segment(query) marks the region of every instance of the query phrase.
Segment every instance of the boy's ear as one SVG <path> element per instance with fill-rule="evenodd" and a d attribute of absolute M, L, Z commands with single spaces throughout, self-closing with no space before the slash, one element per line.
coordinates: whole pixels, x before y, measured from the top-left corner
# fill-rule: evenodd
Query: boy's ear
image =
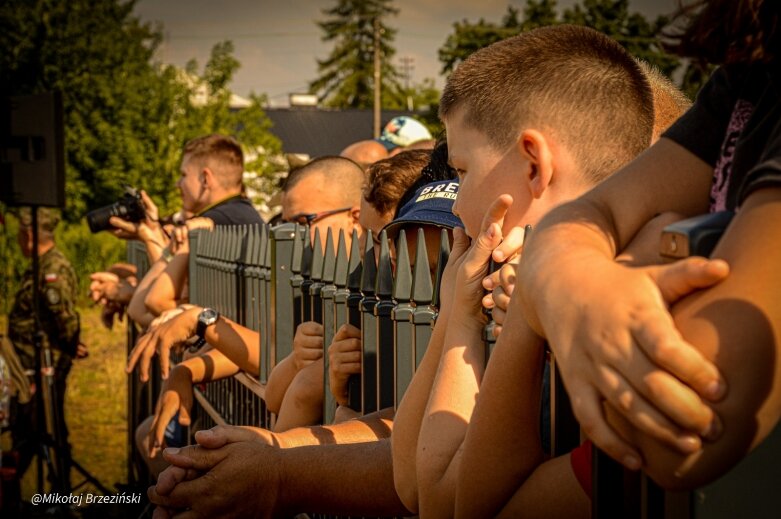
<path fill-rule="evenodd" d="M 535 199 L 539 199 L 551 183 L 553 175 L 553 158 L 549 141 L 539 130 L 527 129 L 521 133 L 517 144 L 521 155 L 529 162 L 529 168 L 526 173 L 526 179 L 529 185 L 530 191 Z"/>

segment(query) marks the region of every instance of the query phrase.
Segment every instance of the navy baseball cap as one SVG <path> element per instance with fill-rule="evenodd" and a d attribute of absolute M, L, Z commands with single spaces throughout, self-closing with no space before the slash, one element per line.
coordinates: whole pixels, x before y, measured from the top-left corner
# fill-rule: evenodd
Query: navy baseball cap
<path fill-rule="evenodd" d="M 432 225 L 449 229 L 456 227 L 464 227 L 460 219 L 451 211 L 457 195 L 459 184 L 457 178 L 452 180 L 438 181 L 424 185 L 416 191 L 414 196 L 400 208 L 396 218 L 384 227 L 390 238 L 394 238 L 404 225 Z"/>

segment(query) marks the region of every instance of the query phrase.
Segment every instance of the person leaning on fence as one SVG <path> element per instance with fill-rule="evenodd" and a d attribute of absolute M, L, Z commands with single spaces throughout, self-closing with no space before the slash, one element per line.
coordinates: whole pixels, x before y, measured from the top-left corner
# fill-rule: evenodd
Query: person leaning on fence
<path fill-rule="evenodd" d="M 87 356 L 86 346 L 80 342 L 80 319 L 76 307 L 78 281 L 74 270 L 69 261 L 56 246 L 54 232 L 59 220 L 59 213 L 54 209 L 38 208 L 38 244 L 33 243 L 32 213 L 28 207 L 19 211 L 18 241 L 24 257 L 30 258 L 35 247 L 39 255 L 39 280 L 33 280 L 32 267 L 25 271 L 8 317 L 8 336 L 21 365 L 29 376 L 33 375 L 37 357 L 41 353 L 35 349 L 35 322 L 33 292 L 34 282 L 37 286 L 39 300 L 38 305 L 43 341 L 47 341 L 52 353 L 57 400 L 54 404 L 60 409 L 58 429 L 62 432 L 61 440 L 65 448 L 70 449 L 67 441 L 68 431 L 64 415 L 64 405 L 67 377 L 71 368 L 73 359 Z M 26 402 L 14 401 L 11 415 L 13 448 L 20 454 L 17 472 L 21 479 L 36 452 L 38 437 L 45 425 L 36 423 L 36 402 L 34 397 Z"/>
<path fill-rule="evenodd" d="M 449 79 L 440 102 L 440 116 L 446 124 L 451 163 L 459 173 L 461 188 L 454 210 L 463 220 L 472 243 L 459 232 L 442 283 L 442 305 L 430 346 L 399 408 L 393 435 L 394 477 L 399 495 L 409 509 L 425 515 L 453 515 L 461 448 L 474 405 L 485 363 L 482 335 L 485 319 L 481 311 L 482 279 L 487 273 L 489 258 L 502 261 L 515 252 L 524 225 L 533 224 L 554 207 L 580 195 L 644 149 L 650 142 L 653 122 L 652 91 L 639 65 L 615 42 L 590 28 L 559 26 L 535 30 L 478 51 L 467 59 Z M 539 409 L 539 390 L 523 397 L 533 400 L 532 409 Z"/>
<path fill-rule="evenodd" d="M 248 199 L 242 196 L 244 161 L 241 145 L 232 137 L 216 134 L 191 139 L 183 148 L 178 185 L 182 201 L 183 211 L 194 216 L 188 228 L 218 225 L 252 224 L 263 223 L 261 218 Z M 140 239 L 146 244 L 150 260 L 150 269 L 138 285 L 128 307 L 128 315 L 144 328 L 163 310 L 174 307 L 181 294 L 186 278 L 188 252 L 181 239 L 178 244 L 171 244 L 160 223 L 157 208 L 147 194 L 142 191 L 142 198 L 147 217 L 139 223 L 129 222 L 117 217 L 111 217 L 110 222 L 115 228 L 114 234 L 125 239 Z M 172 300 L 161 302 L 160 298 L 150 298 L 147 306 L 147 297 L 153 285 L 160 277 L 172 285 Z"/>
<path fill-rule="evenodd" d="M 514 313 L 507 335 L 499 337 L 480 384 L 480 397 L 476 403 L 462 447 L 462 457 L 457 472 L 456 515 L 463 517 L 492 516 L 502 513 L 514 514 L 519 510 L 557 517 L 563 515 L 574 517 L 589 515 L 591 490 L 591 445 L 588 441 L 570 453 L 550 460 L 540 437 L 539 416 L 545 412 L 540 409 L 543 371 L 539 369 L 545 354 L 545 344 L 540 338 L 526 332 L 522 316 Z M 652 136 L 653 143 L 690 104 L 671 82 L 641 62 L 641 66 L 650 82 L 654 100 L 655 115 Z M 667 213 L 653 219 L 640 231 L 617 259 L 627 264 L 642 265 L 662 263 L 658 250 L 658 238 L 663 226 L 676 220 L 676 215 Z M 682 270 L 659 270 L 655 272 L 669 300 L 695 288 L 721 280 L 719 270 L 705 264 L 691 272 L 686 270 L 691 265 L 681 264 Z M 515 266 L 507 265 L 482 283 L 493 290 L 484 300 L 493 311 L 493 318 L 503 325 L 508 302 L 514 288 Z M 490 481 L 484 469 L 491 466 Z M 500 336 L 501 325 L 494 328 Z M 554 486 L 557 492 L 545 491 Z"/>
<path fill-rule="evenodd" d="M 781 209 L 779 65 L 781 9 L 776 1 L 735 2 L 715 0 L 697 3 L 685 31 L 678 38 L 679 50 L 686 55 L 722 64 L 699 94 L 693 107 L 647 152 L 587 196 L 550 214 L 540 225 L 520 263 L 518 289 L 513 293 L 533 329 L 548 338 L 557 358 L 581 426 L 597 445 L 629 468 L 642 468 L 666 489 L 697 487 L 723 474 L 767 436 L 779 419 L 778 390 L 781 310 L 776 290 L 781 283 L 779 240 L 772 239 Z M 672 211 L 688 216 L 727 209 L 737 213 L 711 256 L 727 262 L 730 276 L 714 288 L 693 294 L 667 309 L 654 280 L 644 272 L 616 265 L 611 258 L 641 226 L 659 212 Z M 601 300 L 598 309 L 583 302 Z"/>
<path fill-rule="evenodd" d="M 334 240 L 338 240 L 340 231 L 344 232 L 345 241 L 348 251 L 352 241 L 353 229 L 357 230 L 359 239 L 365 235 L 361 224 L 362 190 L 365 176 L 363 170 L 353 161 L 344 157 L 320 157 L 297 170 L 285 181 L 283 203 L 283 221 L 299 223 L 310 227 L 310 237 L 314 240 L 315 232 L 319 230 L 320 244 L 324 249 L 329 229 Z M 277 363 L 269 375 L 265 393 L 266 408 L 278 416 L 273 428 L 280 431 L 300 426 L 317 424 L 321 421 L 323 394 L 323 328 L 320 323 L 309 321 L 300 324 L 296 330 L 291 354 Z"/>

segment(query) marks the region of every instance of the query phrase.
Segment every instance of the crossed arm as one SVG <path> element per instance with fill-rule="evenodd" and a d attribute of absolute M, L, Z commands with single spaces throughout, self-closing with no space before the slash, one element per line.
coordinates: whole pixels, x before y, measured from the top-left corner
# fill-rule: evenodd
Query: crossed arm
<path fill-rule="evenodd" d="M 768 382 L 777 376 L 779 305 L 769 294 L 779 283 L 779 247 L 769 228 L 779 215 L 779 188 L 765 188 L 748 197 L 714 254 L 730 262 L 731 276 L 716 288 L 684 299 L 669 313 L 657 288 L 647 276 L 613 263 L 613 256 L 654 214 L 670 210 L 689 217 L 707 211 L 712 168 L 675 143 L 662 139 L 635 161 L 582 198 L 554 211 L 539 225 L 521 260 L 518 285 L 513 297 L 522 297 L 525 315 L 536 332 L 546 335 L 556 356 L 577 417 L 584 431 L 597 445 L 632 469 L 642 466 L 661 484 L 675 489 L 699 485 L 719 475 L 761 440 L 778 420 L 778 389 Z M 610 405 L 611 423 L 606 421 L 602 399 Z M 601 301 L 598 310 L 588 302 Z"/>

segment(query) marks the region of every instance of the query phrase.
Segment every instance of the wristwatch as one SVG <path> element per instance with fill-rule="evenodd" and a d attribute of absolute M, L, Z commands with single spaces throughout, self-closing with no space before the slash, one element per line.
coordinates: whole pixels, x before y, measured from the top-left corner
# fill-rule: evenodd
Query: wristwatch
<path fill-rule="evenodd" d="M 191 351 L 199 349 L 206 343 L 205 335 L 207 327 L 208 327 L 216 323 L 220 316 L 219 312 L 212 308 L 207 307 L 201 311 L 198 317 L 196 329 L 196 334 L 197 339 L 191 347 Z"/>

